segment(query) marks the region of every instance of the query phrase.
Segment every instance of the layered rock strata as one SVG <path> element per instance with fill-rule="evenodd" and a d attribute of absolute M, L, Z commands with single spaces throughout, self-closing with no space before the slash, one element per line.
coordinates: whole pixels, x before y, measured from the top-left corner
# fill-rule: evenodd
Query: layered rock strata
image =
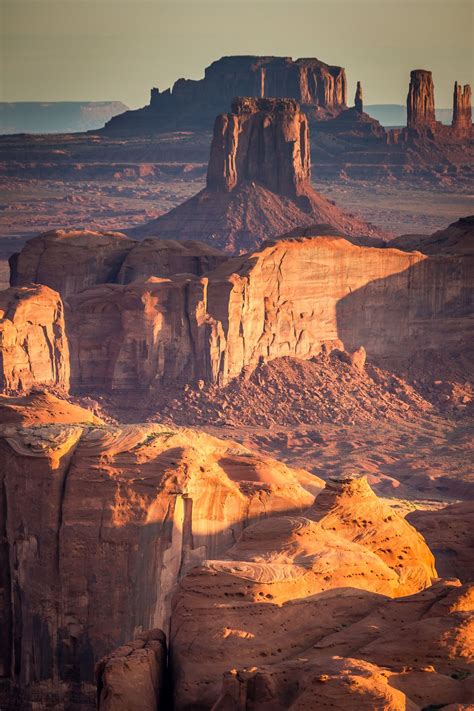
<path fill-rule="evenodd" d="M 12 694 L 25 708 L 36 699 L 48 699 L 66 708 L 81 703 L 84 709 L 94 708 L 94 665 L 106 654 L 144 630 L 168 627 L 171 599 L 178 578 L 205 558 L 215 558 L 232 545 L 243 529 L 260 518 L 291 511 L 298 512 L 310 506 L 322 484 L 316 477 L 251 452 L 243 446 L 192 431 L 150 425 L 121 427 L 47 424 L 26 428 L 6 424 L 0 436 L 1 516 L 0 551 L 1 628 L 4 632 L 0 641 L 0 670 L 11 685 Z"/>
<path fill-rule="evenodd" d="M 68 342 L 66 335 L 63 304 L 59 294 L 46 286 L 32 285 L 17 288 L 13 287 L 0 292 L 0 391 L 6 393 L 27 390 L 35 385 L 55 386 L 67 391 L 69 384 L 70 370 Z"/>
<path fill-rule="evenodd" d="M 204 275 L 178 274 L 119 284 L 99 284 L 67 298 L 67 314 L 71 353 L 71 374 L 73 387 L 81 391 L 152 391 L 166 384 L 182 384 L 200 379 L 210 383 L 224 384 L 247 368 L 251 370 L 260 362 L 283 356 L 307 359 L 319 354 L 324 347 L 342 343 L 352 352 L 363 345 L 368 356 L 396 368 L 425 352 L 449 354 L 463 349 L 472 329 L 473 259 L 471 251 L 436 252 L 429 255 L 389 248 L 357 246 L 338 236 L 318 236 L 318 227 L 306 230 L 308 236 L 283 238 L 255 252 L 223 261 L 218 267 Z M 159 240 L 132 247 L 124 262 L 143 277 L 154 269 L 153 254 L 160 263 Z M 61 270 L 62 288 L 72 289 L 67 257 Z M 131 263 L 134 252 L 151 255 L 147 264 Z M 135 274 L 120 266 L 118 279 L 125 282 Z M 466 242 L 466 229 L 453 227 L 450 233 Z M 97 282 L 94 272 L 87 277 Z"/>
<path fill-rule="evenodd" d="M 345 107 L 347 92 L 346 76 L 343 68 L 329 65 L 315 58 L 293 60 L 289 57 L 230 56 L 219 59 L 206 68 L 204 78 L 198 81 L 181 79 L 176 81 L 172 89 L 161 92 L 156 87 L 151 90 L 150 104 L 142 109 L 126 112 L 114 118 L 106 124 L 104 131 L 132 133 L 139 132 L 157 132 L 175 129 L 193 128 L 206 126 L 210 129 L 214 115 L 223 112 L 236 96 L 249 96 L 257 98 L 287 98 L 294 99 L 307 108 L 315 117 L 331 115 Z"/>

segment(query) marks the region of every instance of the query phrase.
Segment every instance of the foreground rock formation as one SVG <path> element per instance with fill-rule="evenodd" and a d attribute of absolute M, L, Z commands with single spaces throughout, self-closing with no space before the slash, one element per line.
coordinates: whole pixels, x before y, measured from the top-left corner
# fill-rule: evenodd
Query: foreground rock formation
<path fill-rule="evenodd" d="M 429 585 L 434 574 L 433 558 L 421 536 L 387 506 L 378 501 L 364 479 L 329 483 L 316 499 L 315 505 L 302 516 L 281 517 L 256 523 L 245 530 L 234 546 L 227 551 L 224 559 L 206 561 L 201 567 L 193 569 L 181 580 L 174 600 L 170 640 L 173 656 L 176 707 L 184 709 L 199 705 L 209 709 L 219 694 L 223 674 L 233 668 L 278 664 L 289 657 L 305 657 L 317 640 L 334 630 L 334 616 L 347 624 L 363 617 L 384 595 L 395 596 L 417 591 Z M 267 699 L 271 687 L 263 694 L 262 702 Z"/>
<path fill-rule="evenodd" d="M 4 517 L 2 521 L 2 628 L 6 630 L 0 649 L 4 677 L 10 682 L 10 694 L 27 708 L 34 700 L 93 709 L 96 673 L 100 709 L 125 709 L 132 698 L 133 708 L 153 709 L 164 689 L 164 635 L 144 630 L 171 627 L 170 640 L 175 708 L 210 707 L 219 699 L 223 675 L 237 666 L 278 665 L 346 625 L 357 623 L 392 597 L 414 593 L 429 586 L 436 573 L 432 553 L 416 530 L 374 495 L 363 478 L 329 483 L 324 490 L 319 478 L 200 432 L 153 425 L 107 426 L 45 424 L 27 427 L 10 423 L 2 426 L 0 449 Z M 457 630 L 456 652 L 442 651 L 447 663 L 464 670 L 462 629 Z M 370 663 L 381 664 L 375 655 Z"/>
<path fill-rule="evenodd" d="M 0 469 L 2 480 L 0 569 L 3 603 L 0 609 L 0 621 L 4 634 L 0 643 L 0 669 L 10 682 L 13 696 L 20 699 L 26 709 L 33 700 L 46 698 L 67 706 L 74 701 L 92 709 L 94 694 L 94 664 L 120 644 L 153 627 L 168 628 L 172 595 L 178 578 L 206 558 L 214 558 L 234 543 L 244 527 L 264 516 L 307 508 L 322 485 L 318 478 L 265 457 L 255 455 L 242 446 L 193 431 L 148 425 L 123 427 L 46 424 L 29 428 L 4 424 L 0 441 Z"/>
<path fill-rule="evenodd" d="M 69 386 L 69 352 L 65 326 L 63 305 L 59 294 L 46 286 L 32 285 L 18 288 L 13 287 L 0 293 L 0 392 L 25 391 L 37 384 L 55 386 L 67 390 Z"/>
<path fill-rule="evenodd" d="M 295 99 L 316 116 L 323 117 L 336 113 L 346 105 L 347 86 L 344 68 L 328 65 L 316 58 L 293 60 L 289 57 L 243 56 L 230 56 L 219 59 L 206 68 L 204 79 L 198 81 L 179 79 L 172 88 L 161 93 L 157 88 L 153 88 L 149 105 L 141 109 L 126 112 L 115 117 L 106 124 L 104 132 L 109 133 L 162 132 L 175 129 L 182 130 L 210 125 L 215 115 L 224 111 L 236 96 L 250 96 L 258 98 L 286 98 Z"/>
<path fill-rule="evenodd" d="M 328 223 L 335 229 L 356 237 L 377 236 L 376 228 L 351 215 L 347 215 L 316 192 L 310 184 L 310 151 L 308 121 L 296 101 L 285 99 L 256 99 L 243 97 L 233 101 L 231 113 L 218 116 L 215 122 L 207 176 L 207 187 L 191 199 L 155 220 L 130 232 L 140 237 L 155 236 L 164 239 L 197 239 L 230 252 L 240 252 L 257 247 L 263 240 L 274 238 L 293 228 L 314 223 Z"/>

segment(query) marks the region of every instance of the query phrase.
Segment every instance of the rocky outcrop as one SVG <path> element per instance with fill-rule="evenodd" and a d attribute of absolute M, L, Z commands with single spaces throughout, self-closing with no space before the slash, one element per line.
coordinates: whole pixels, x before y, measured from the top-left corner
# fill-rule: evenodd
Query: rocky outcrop
<path fill-rule="evenodd" d="M 359 113 L 363 113 L 363 95 L 361 83 L 362 82 L 358 81 L 355 96 L 354 102 L 354 106 L 357 112 Z"/>
<path fill-rule="evenodd" d="M 166 679 L 166 639 L 164 633 L 158 629 L 142 633 L 138 637 L 115 650 L 100 661 L 96 668 L 97 680 L 97 708 L 102 711 L 158 711 L 166 709 L 164 694 Z"/>
<path fill-rule="evenodd" d="M 232 113 L 218 116 L 215 123 L 207 177 L 207 187 L 212 190 L 232 191 L 239 183 L 255 181 L 275 193 L 294 198 L 304 193 L 309 184 L 310 178 L 309 134 L 307 118 L 300 110 L 297 101 L 284 99 L 277 100 L 245 98 L 239 98 L 232 105 Z"/>
<path fill-rule="evenodd" d="M 16 391 L 25 391 L 35 385 L 55 386 L 68 391 L 70 372 L 68 343 L 66 335 L 63 305 L 59 294 L 46 286 L 31 285 L 17 288 L 13 287 L 0 292 L 0 391 L 4 393 L 12 393 Z"/>
<path fill-rule="evenodd" d="M 453 100 L 453 110 L 452 127 L 456 134 L 468 136 L 472 133 L 472 119 L 471 96 L 471 89 L 470 85 L 458 85 L 457 80 L 454 85 Z"/>
<path fill-rule="evenodd" d="M 207 177 L 207 187 L 194 197 L 153 221 L 129 231 L 138 237 L 151 236 L 167 239 L 197 239 L 226 251 L 237 253 L 256 248 L 266 239 L 275 238 L 293 228 L 319 223 L 331 225 L 333 229 L 355 237 L 367 236 L 380 237 L 376 228 L 351 215 L 344 213 L 314 190 L 310 181 L 310 155 L 308 122 L 296 101 L 285 99 L 256 99 L 243 97 L 236 99 L 232 105 L 232 113 L 218 116 L 215 123 Z"/>
<path fill-rule="evenodd" d="M 429 585 L 435 573 L 432 554 L 420 535 L 388 506 L 377 499 L 363 479 L 330 484 L 318 495 L 314 507 L 301 516 L 285 516 L 259 522 L 247 528 L 223 557 L 207 561 L 191 570 L 180 582 L 174 598 L 170 639 L 175 685 L 175 708 L 211 707 L 218 697 L 223 674 L 231 669 L 281 664 L 285 659 L 313 656 L 315 642 L 334 631 L 334 617 L 343 628 L 366 616 L 370 609 L 384 601 L 384 595 L 393 596 L 419 591 Z"/>
<path fill-rule="evenodd" d="M 39 236 L 28 241 L 20 253 L 13 255 L 10 260 L 11 277 L 10 282 L 12 286 L 22 286 L 31 282 L 47 285 L 60 293 L 63 298 L 99 283 L 114 281 L 125 258 L 136 242 L 119 233 L 95 232 L 80 230 L 55 230 Z"/>
<path fill-rule="evenodd" d="M 228 255 L 210 246 L 198 241 L 186 241 L 180 242 L 176 240 L 146 239 L 141 242 L 135 243 L 124 259 L 117 277 L 117 283 L 126 284 L 136 281 L 145 281 L 151 277 L 169 277 L 175 274 L 189 274 L 200 276 L 214 269 L 228 259 Z"/>
<path fill-rule="evenodd" d="M 172 88 L 161 93 L 156 87 L 151 90 L 150 104 L 142 109 L 126 112 L 108 122 L 104 128 L 105 132 L 131 133 L 156 132 L 207 127 L 210 131 L 215 115 L 224 112 L 236 96 L 248 96 L 258 98 L 285 98 L 294 99 L 304 106 L 316 118 L 324 118 L 341 110 L 346 105 L 347 85 L 344 68 L 328 65 L 314 58 L 293 60 L 289 57 L 230 56 L 219 59 L 206 68 L 204 78 L 198 81 L 181 79 L 177 80 Z"/>
<path fill-rule="evenodd" d="M 145 281 L 151 277 L 167 277 L 180 273 L 193 274 L 199 276 L 223 263 L 228 257 L 214 247 L 195 241 L 185 241 L 148 239 L 138 242 L 120 233 L 92 232 L 81 230 L 57 230 L 43 234 L 28 241 L 20 253 L 13 255 L 10 261 L 11 271 L 10 283 L 15 286 L 23 286 L 34 282 L 44 284 L 58 291 L 65 298 L 99 284 L 112 283 L 127 284 L 134 281 Z"/>
<path fill-rule="evenodd" d="M 424 536 L 435 556 L 437 569 L 441 576 L 448 578 L 458 578 L 464 582 L 474 581 L 474 561 L 472 553 L 474 549 L 474 501 L 466 501 L 462 503 L 450 505 L 438 510 L 428 511 L 418 510 L 409 514 L 407 518 Z"/>
<path fill-rule="evenodd" d="M 164 263 L 159 240 L 150 240 L 131 249 L 118 274 L 122 284 L 100 284 L 68 298 L 68 330 L 70 342 L 72 386 L 82 392 L 134 391 L 151 394 L 166 385 L 182 385 L 199 379 L 223 385 L 247 369 L 252 370 L 261 362 L 288 355 L 307 360 L 321 353 L 322 347 L 343 343 L 350 352 L 363 345 L 368 356 L 397 369 L 402 363 L 427 352 L 451 353 L 463 348 L 471 326 L 469 317 L 473 284 L 472 254 L 463 252 L 425 254 L 384 247 L 357 246 L 338 236 L 319 235 L 317 226 L 307 230 L 308 236 L 283 238 L 247 255 L 228 259 L 204 275 L 181 274 L 128 281 L 158 270 Z M 76 267 L 64 252 L 61 278 L 65 288 L 72 283 L 68 270 Z M 210 257 L 204 249 L 195 269 Z M 98 281 L 93 273 L 89 278 Z"/>
<path fill-rule="evenodd" d="M 431 72 L 426 70 L 417 69 L 411 71 L 409 89 L 407 97 L 407 128 L 424 129 L 432 127 L 435 123 L 434 85 Z"/>
<path fill-rule="evenodd" d="M 381 708 L 391 711 L 414 711 L 439 707 L 462 710 L 470 708 L 473 688 L 472 657 L 469 650 L 473 639 L 472 616 L 474 591 L 472 585 L 460 586 L 458 581 L 440 581 L 428 589 L 408 597 L 375 603 L 373 611 L 355 621 L 350 620 L 347 612 L 338 619 L 338 631 L 326 634 L 313 616 L 304 651 L 299 649 L 305 633 L 292 627 L 292 634 L 279 640 L 282 652 L 287 652 L 284 658 L 259 659 L 243 668 L 230 670 L 224 674 L 220 695 L 214 707 L 215 711 L 299 708 L 303 709 L 324 708 L 330 709 L 355 708 L 365 711 Z M 327 596 L 325 614 L 331 614 L 332 599 Z"/>
<path fill-rule="evenodd" d="M 171 599 L 178 578 L 206 558 L 216 558 L 235 541 L 245 527 L 262 517 L 290 511 L 298 512 L 310 506 L 315 496 L 305 487 L 318 488 L 319 480 L 303 471 L 290 468 L 267 457 L 254 454 L 235 442 L 226 442 L 195 431 L 156 426 L 94 426 L 46 424 L 29 428 L 4 426 L 0 439 L 0 512 L 0 588 L 4 601 L 0 608 L 0 668 L 12 687 L 12 695 L 27 707 L 30 699 L 47 698 L 65 708 L 82 702 L 84 710 L 94 708 L 95 691 L 94 666 L 104 655 L 145 630 L 168 627 Z M 105 686 L 110 688 L 118 661 L 106 666 Z"/>

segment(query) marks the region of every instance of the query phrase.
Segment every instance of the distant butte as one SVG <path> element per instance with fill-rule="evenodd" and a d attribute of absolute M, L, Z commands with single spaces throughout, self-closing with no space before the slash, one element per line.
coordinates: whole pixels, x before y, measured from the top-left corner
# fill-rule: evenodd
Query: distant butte
<path fill-rule="evenodd" d="M 333 228 L 356 238 L 377 236 L 376 228 L 351 215 L 347 215 L 315 191 L 310 182 L 310 148 L 308 120 L 295 99 L 273 99 L 241 97 L 234 100 L 231 113 L 219 115 L 216 119 L 210 153 L 206 188 L 192 198 L 156 220 L 130 231 L 133 235 L 185 240 L 196 239 L 229 252 L 239 252 L 258 247 L 264 240 L 274 238 L 293 228 L 319 223 L 331 224 Z"/>
<path fill-rule="evenodd" d="M 206 68 L 204 78 L 200 80 L 178 79 L 171 88 L 161 93 L 157 87 L 152 89 L 149 105 L 134 111 L 128 111 L 112 119 L 106 124 L 104 131 L 108 133 L 114 132 L 149 133 L 174 130 L 183 130 L 210 127 L 216 114 L 225 111 L 236 96 L 284 98 L 293 98 L 315 117 L 325 118 L 335 115 L 346 106 L 347 83 L 343 67 L 329 65 L 315 58 L 306 58 L 295 60 L 289 57 L 243 56 L 226 56 L 216 61 Z"/>

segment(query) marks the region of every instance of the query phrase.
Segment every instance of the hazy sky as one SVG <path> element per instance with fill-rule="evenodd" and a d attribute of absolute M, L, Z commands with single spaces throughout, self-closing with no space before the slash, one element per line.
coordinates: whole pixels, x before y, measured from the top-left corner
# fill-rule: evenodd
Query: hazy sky
<path fill-rule="evenodd" d="M 201 79 L 205 66 L 222 55 L 239 54 L 268 54 L 319 58 L 328 63 L 345 66 L 349 81 L 349 96 L 352 101 L 356 79 L 362 81 L 366 103 L 405 103 L 410 68 L 423 68 L 433 70 L 436 102 L 439 107 L 451 105 L 453 81 L 473 84 L 473 0 L 172 0 L 1 0 L 1 101 L 121 100 L 132 107 L 148 104 L 150 86 L 166 89 L 179 77 Z"/>

